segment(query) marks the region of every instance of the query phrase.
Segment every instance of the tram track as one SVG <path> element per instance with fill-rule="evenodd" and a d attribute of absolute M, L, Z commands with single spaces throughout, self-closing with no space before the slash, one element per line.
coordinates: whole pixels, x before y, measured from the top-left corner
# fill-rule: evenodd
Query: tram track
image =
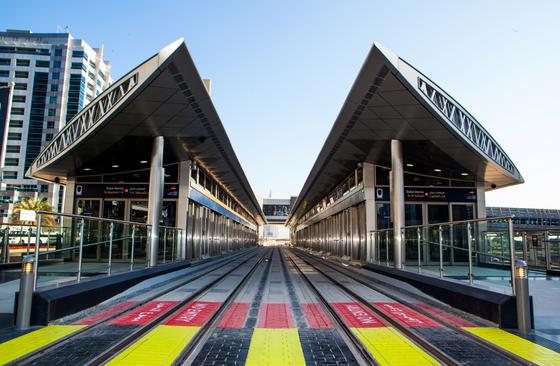
<path fill-rule="evenodd" d="M 305 270 L 302 269 L 291 256 L 294 255 L 305 264 L 328 280 L 328 281 L 354 299 L 405 337 L 437 360 L 439 363 L 449 365 L 464 365 L 470 363 L 462 357 L 457 357 L 457 354 L 450 354 L 448 350 L 444 351 L 439 346 L 428 340 L 421 333 L 416 331 L 412 328 L 405 326 L 395 319 L 375 306 L 362 295 L 348 286 L 346 279 L 335 278 L 334 274 L 329 274 L 321 265 L 328 266 L 308 254 L 298 251 L 299 252 L 292 251 L 289 255 L 291 260 L 304 276 L 309 277 Z M 472 337 L 463 335 L 466 331 L 455 329 L 458 327 L 452 327 L 442 322 L 437 318 L 430 314 L 430 319 L 441 324 L 443 328 L 450 336 L 460 334 L 458 341 L 476 343 L 477 346 L 484 347 L 487 352 L 490 352 L 500 360 L 501 364 L 526 365 L 533 365 L 533 364 L 510 353 L 498 347 L 487 347 L 486 342 L 480 342 Z M 348 275 L 337 268 L 330 268 L 330 269 L 337 272 L 339 276 L 345 276 L 367 287 L 371 290 L 386 296 L 387 292 L 382 293 L 363 280 L 359 281 Z M 397 303 L 406 306 L 401 300 L 395 297 L 389 297 Z M 320 291 L 314 283 L 308 278 L 311 285 L 319 294 Z M 325 305 L 331 308 L 332 312 L 337 313 L 328 302 Z M 421 314 L 428 316 L 424 310 Z"/>
<path fill-rule="evenodd" d="M 401 288 L 387 284 L 360 273 L 355 269 L 351 267 L 343 267 L 315 257 L 302 251 L 297 252 L 301 259 L 302 255 L 310 260 L 305 262 L 316 261 L 329 268 L 342 274 L 367 287 L 421 314 L 426 317 L 442 324 L 446 327 L 458 333 L 492 352 L 498 353 L 502 356 L 510 360 L 513 364 L 520 365 L 537 365 L 512 353 L 465 330 L 461 327 L 446 319 L 444 317 L 438 316 L 422 307 L 405 299 L 405 297 L 413 298 L 434 308 L 442 307 L 440 304 Z M 401 293 L 406 296 L 398 296 L 398 293 Z M 325 273 L 319 270 L 323 274 Z"/>
<path fill-rule="evenodd" d="M 103 364 L 108 356 L 112 356 L 117 349 L 122 349 L 146 333 L 168 315 L 173 313 L 192 300 L 200 295 L 234 271 L 258 255 L 258 250 L 254 249 L 218 260 L 206 267 L 194 272 L 194 275 L 169 287 L 143 298 L 140 302 L 133 303 L 129 306 L 125 306 L 110 314 L 72 333 L 9 362 L 5 365 L 29 365 L 42 364 L 43 358 L 47 355 L 63 351 L 65 347 L 69 347 L 74 342 L 81 338 L 86 338 L 90 335 L 104 332 L 103 328 L 112 321 L 135 311 L 148 303 L 180 289 L 198 280 L 202 280 L 229 265 L 233 267 L 215 279 L 191 293 L 184 299 L 160 314 L 150 322 L 122 338 L 113 345 L 85 363 L 79 363 L 91 365 Z"/>
<path fill-rule="evenodd" d="M 346 325 L 342 319 L 308 277 L 289 255 L 287 258 L 307 285 L 313 292 L 324 308 L 335 322 L 335 328 L 340 334 L 344 336 L 346 342 L 352 346 L 354 352 L 353 353 L 357 358 L 361 364 L 368 365 L 380 365 L 380 363 L 374 358 L 351 330 Z"/>
<path fill-rule="evenodd" d="M 112 347 L 108 350 L 102 353 L 86 364 L 88 366 L 96 366 L 110 363 L 117 356 L 123 351 L 135 343 L 157 326 L 163 324 L 178 314 L 181 309 L 188 304 L 195 301 L 201 296 L 206 293 L 238 269 L 251 260 L 254 256 L 249 257 L 249 258 L 233 268 L 227 271 L 214 280 L 210 281 L 207 285 L 202 287 L 177 304 L 153 321 L 144 326 Z M 202 330 L 205 333 L 211 322 L 216 316 L 215 312 L 211 319 L 207 321 L 189 342 L 186 349 L 190 351 L 192 348 L 188 346 L 194 341 L 196 344 L 200 339 L 199 334 Z M 252 272 L 264 258 L 264 253 L 252 266 L 248 273 L 244 277 L 242 281 L 246 280 L 248 274 Z M 224 302 L 216 312 L 220 312 L 228 308 Z M 234 292 L 239 289 L 240 283 Z"/>
<path fill-rule="evenodd" d="M 199 351 L 200 351 L 205 341 L 208 337 L 217 327 L 217 325 L 224 315 L 230 308 L 239 294 L 245 287 L 260 265 L 264 262 L 266 263 L 265 271 L 268 271 L 274 251 L 272 249 L 269 253 L 265 253 L 263 256 L 243 278 L 239 284 L 232 293 L 231 292 L 218 310 L 212 316 L 202 327 L 195 336 L 183 350 L 171 365 L 188 365 L 192 364 Z"/>

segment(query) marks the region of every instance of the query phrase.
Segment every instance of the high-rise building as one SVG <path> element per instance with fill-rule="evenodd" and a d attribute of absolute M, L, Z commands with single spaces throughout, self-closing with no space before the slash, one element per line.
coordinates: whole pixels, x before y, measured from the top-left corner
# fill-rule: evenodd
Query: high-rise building
<path fill-rule="evenodd" d="M 6 222 L 15 202 L 26 196 L 46 196 L 57 211 L 60 207 L 63 195 L 58 184 L 48 184 L 25 178 L 25 173 L 44 145 L 78 112 L 111 84 L 111 63 L 103 59 L 103 48 L 93 48 L 81 39 L 75 39 L 70 33 L 33 33 L 27 30 L 8 30 L 0 33 L 0 86 L 6 86 L 10 83 L 15 83 L 12 94 L 11 113 L 6 122 L 4 137 L 0 137 L 1 158 L 0 165 L 1 178 L 0 189 L 0 222 Z"/>

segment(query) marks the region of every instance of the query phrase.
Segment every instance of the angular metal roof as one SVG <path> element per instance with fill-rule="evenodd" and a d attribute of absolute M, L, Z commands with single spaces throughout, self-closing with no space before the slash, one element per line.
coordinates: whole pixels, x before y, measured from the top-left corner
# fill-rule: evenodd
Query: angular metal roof
<path fill-rule="evenodd" d="M 390 140 L 395 139 L 403 140 L 403 153 L 406 162 L 414 165 L 414 169 L 404 168 L 408 172 L 434 175 L 433 168 L 442 169 L 442 177 L 464 179 L 461 173 L 468 174 L 471 179 L 484 183 L 488 190 L 493 184 L 497 188 L 523 183 L 523 178 L 509 157 L 493 138 L 472 115 L 433 81 L 391 51 L 376 43 L 372 48 L 362 67 L 292 210 L 290 219 L 299 217 L 312 207 L 363 161 L 390 167 Z"/>
<path fill-rule="evenodd" d="M 108 89 L 98 96 L 79 113 L 70 120 L 36 158 L 26 175 L 33 178 L 52 182 L 58 177 L 63 184 L 68 177 L 77 175 L 85 167 L 99 161 L 100 157 L 122 159 L 148 154 L 151 150 L 151 137 L 164 136 L 166 140 L 166 151 L 171 151 L 177 161 L 195 158 L 213 177 L 224 185 L 232 194 L 256 219 L 261 224 L 265 222 L 264 215 L 239 162 L 209 95 L 199 75 L 183 40 L 179 39 L 166 47 L 117 81 Z"/>

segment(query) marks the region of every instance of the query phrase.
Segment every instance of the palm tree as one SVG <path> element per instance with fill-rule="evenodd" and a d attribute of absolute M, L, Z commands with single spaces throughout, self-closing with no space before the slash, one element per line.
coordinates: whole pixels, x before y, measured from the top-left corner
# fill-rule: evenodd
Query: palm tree
<path fill-rule="evenodd" d="M 46 197 L 39 197 L 35 199 L 30 197 L 25 197 L 19 201 L 14 204 L 14 206 L 11 217 L 11 222 L 17 225 L 34 224 L 33 222 L 23 221 L 19 221 L 20 214 L 20 210 L 30 210 L 34 211 L 38 210 L 47 211 L 53 211 L 53 209 Z M 52 227 L 56 225 L 54 218 L 54 216 L 48 215 L 42 215 L 42 226 L 48 227 Z"/>

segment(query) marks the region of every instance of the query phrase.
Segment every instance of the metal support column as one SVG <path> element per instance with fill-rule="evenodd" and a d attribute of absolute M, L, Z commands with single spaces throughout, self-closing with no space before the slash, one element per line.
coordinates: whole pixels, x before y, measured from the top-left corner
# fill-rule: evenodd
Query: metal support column
<path fill-rule="evenodd" d="M 395 268 L 402 269 L 403 249 L 403 245 L 401 233 L 401 228 L 404 227 L 405 221 L 404 188 L 403 157 L 402 145 L 400 140 L 391 140 L 391 160 L 392 164 L 391 179 L 391 208 L 393 221 L 394 259 Z"/>
<path fill-rule="evenodd" d="M 149 189 L 148 212 L 148 222 L 151 226 L 149 253 L 149 268 L 157 265 L 158 254 L 159 236 L 160 223 L 162 212 L 163 195 L 164 185 L 163 153 L 164 149 L 164 139 L 161 135 L 154 138 L 153 142 L 151 160 Z"/>
<path fill-rule="evenodd" d="M 186 234 L 187 225 L 189 202 L 188 196 L 190 187 L 190 182 L 191 170 L 193 167 L 192 163 L 189 159 L 188 161 L 181 161 L 179 164 L 179 189 L 177 203 L 177 222 L 176 226 L 182 230 L 183 234 Z M 182 260 L 187 259 L 187 245 L 193 245 L 193 243 L 187 243 L 187 235 L 180 235 L 177 248 L 177 259 Z"/>

